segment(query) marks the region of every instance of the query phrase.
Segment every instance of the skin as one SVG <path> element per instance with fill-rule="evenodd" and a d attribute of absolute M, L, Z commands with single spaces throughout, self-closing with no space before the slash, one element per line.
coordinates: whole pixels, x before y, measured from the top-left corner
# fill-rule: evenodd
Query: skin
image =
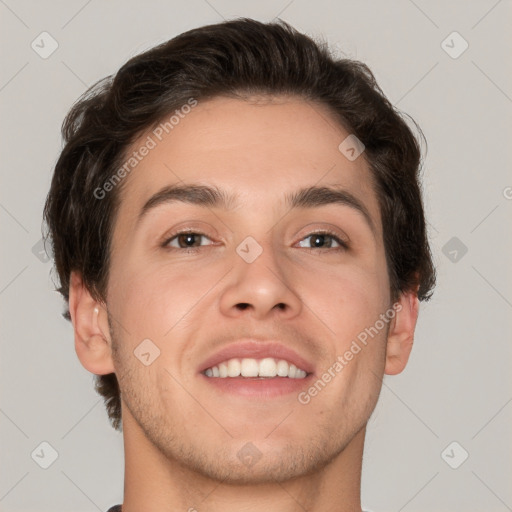
<path fill-rule="evenodd" d="M 361 470 L 366 425 L 378 401 L 383 375 L 401 373 L 410 355 L 418 312 L 416 291 L 403 293 L 398 300 L 402 310 L 307 404 L 300 404 L 295 393 L 273 398 L 252 400 L 216 391 L 197 374 L 198 365 L 221 347 L 242 337 L 280 340 L 313 362 L 319 376 L 350 348 L 352 341 L 392 306 L 378 204 L 364 155 L 351 162 L 337 148 L 348 135 L 325 107 L 289 97 L 253 101 L 219 98 L 200 103 L 141 161 L 123 184 L 120 209 L 115 224 L 107 301 L 95 302 L 76 271 L 71 275 L 70 304 L 77 354 L 84 368 L 97 375 L 116 372 L 121 388 L 125 466 L 124 512 L 201 511 L 216 512 L 276 510 L 283 511 L 359 511 Z M 149 211 L 137 227 L 136 218 L 145 201 L 162 187 L 180 182 L 215 185 L 239 196 L 239 202 L 228 209 L 202 207 L 184 203 L 170 203 Z M 337 204 L 290 211 L 283 204 L 283 195 L 309 185 L 340 185 L 360 199 L 367 208 L 376 227 L 375 236 L 357 210 Z M 197 253 L 186 253 L 175 238 L 173 252 L 158 245 L 181 227 L 190 227 L 207 237 L 196 237 Z M 160 349 L 160 356 L 147 367 L 132 352 L 147 337 Z M 247 263 L 235 250 L 247 236 L 252 236 L 264 251 L 253 263 Z M 348 249 L 341 248 L 330 238 L 314 250 L 315 237 L 307 236 L 328 227 L 351 241 Z M 251 467 L 236 455 L 250 441 L 261 455 Z M 133 147 L 140 147 L 147 133 Z"/>

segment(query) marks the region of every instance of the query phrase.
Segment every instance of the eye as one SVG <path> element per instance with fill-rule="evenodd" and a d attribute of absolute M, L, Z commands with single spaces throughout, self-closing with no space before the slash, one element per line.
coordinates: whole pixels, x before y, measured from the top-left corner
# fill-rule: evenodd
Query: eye
<path fill-rule="evenodd" d="M 309 249 L 322 249 L 322 248 L 343 250 L 348 249 L 348 244 L 333 233 L 326 231 L 321 231 L 312 233 L 301 240 L 300 245 L 304 240 L 311 239 L 312 247 L 305 247 Z M 339 246 L 337 247 L 332 245 L 333 242 Z M 327 243 L 327 246 L 323 245 Z M 301 247 L 304 247 L 302 244 Z"/>
<path fill-rule="evenodd" d="M 200 242 L 202 238 L 207 238 L 208 240 L 212 240 L 202 233 L 190 231 L 186 231 L 184 232 L 178 233 L 167 239 L 165 241 L 162 245 L 163 247 L 177 249 L 194 249 L 201 246 Z"/>

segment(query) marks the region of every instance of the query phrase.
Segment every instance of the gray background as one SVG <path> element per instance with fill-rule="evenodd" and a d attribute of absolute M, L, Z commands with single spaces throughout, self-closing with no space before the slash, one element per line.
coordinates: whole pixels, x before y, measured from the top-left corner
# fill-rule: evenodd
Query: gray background
<path fill-rule="evenodd" d="M 512 511 L 511 360 L 511 310 L 512 306 L 510 217 L 512 209 L 511 141 L 512 77 L 510 65 L 512 5 L 508 0 L 348 2 L 321 0 L 238 2 L 233 0 L 153 1 L 30 1 L 0 0 L 2 64 L 0 81 L 1 163 L 0 213 L 2 249 L 0 285 L 1 316 L 0 405 L 1 452 L 0 511 L 102 511 L 123 500 L 123 437 L 109 426 L 102 400 L 93 390 L 93 377 L 81 366 L 74 351 L 72 326 L 61 317 L 63 304 L 59 295 L 52 291 L 51 262 L 38 258 L 37 244 L 41 237 L 41 211 L 61 144 L 60 125 L 71 104 L 96 80 L 117 70 L 128 58 L 187 29 L 243 15 L 266 21 L 278 16 L 310 35 L 321 36 L 349 56 L 367 62 L 391 101 L 418 121 L 429 141 L 424 174 L 424 189 L 432 246 L 438 271 L 438 285 L 432 302 L 421 305 L 414 350 L 403 374 L 385 377 L 380 401 L 369 423 L 363 468 L 362 505 L 373 511 Z M 44 60 L 30 45 L 45 30 L 58 42 L 58 49 Z M 52 451 L 41 442 L 47 441 L 59 456 L 46 470 L 39 466 Z M 450 33 L 457 31 L 470 46 L 458 57 L 463 41 Z M 463 459 L 465 450 L 470 456 L 456 469 Z"/>

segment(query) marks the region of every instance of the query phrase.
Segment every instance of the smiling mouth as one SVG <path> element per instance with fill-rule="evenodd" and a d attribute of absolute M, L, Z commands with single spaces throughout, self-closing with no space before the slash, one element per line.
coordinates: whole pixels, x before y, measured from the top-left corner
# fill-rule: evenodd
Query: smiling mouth
<path fill-rule="evenodd" d="M 291 379 L 303 379 L 311 374 L 284 359 L 279 359 L 268 357 L 263 359 L 245 358 L 233 358 L 222 362 L 217 365 L 205 369 L 202 373 L 209 378 L 218 378 L 222 379 L 235 378 L 258 380 L 278 379 L 282 378 Z"/>

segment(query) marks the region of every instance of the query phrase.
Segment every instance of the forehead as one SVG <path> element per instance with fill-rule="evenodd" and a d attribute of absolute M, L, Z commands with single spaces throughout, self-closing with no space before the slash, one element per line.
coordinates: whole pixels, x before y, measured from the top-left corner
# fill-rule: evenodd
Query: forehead
<path fill-rule="evenodd" d="M 132 223 L 148 198 L 163 187 L 180 183 L 193 183 L 214 185 L 237 197 L 236 208 L 251 202 L 272 207 L 283 201 L 285 194 L 303 187 L 336 185 L 341 186 L 364 202 L 375 222 L 379 226 L 378 204 L 372 187 L 370 171 L 363 155 L 351 162 L 338 147 L 350 134 L 340 125 L 326 106 L 291 97 L 255 98 L 249 101 L 220 97 L 201 102 L 197 105 L 171 120 L 172 114 L 164 118 L 159 126 L 146 132 L 130 148 L 128 156 L 144 146 L 151 147 L 124 180 L 121 196 L 120 218 L 131 218 Z"/>

